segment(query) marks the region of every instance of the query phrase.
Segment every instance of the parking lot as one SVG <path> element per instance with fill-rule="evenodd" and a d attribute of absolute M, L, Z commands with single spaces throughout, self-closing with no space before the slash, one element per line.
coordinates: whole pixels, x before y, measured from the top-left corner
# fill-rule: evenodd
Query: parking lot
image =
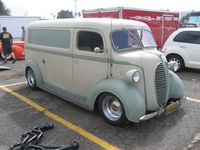
<path fill-rule="evenodd" d="M 92 113 L 47 92 L 40 90 L 35 91 L 30 89 L 26 83 L 26 80 L 24 75 L 25 63 L 24 61 L 18 61 L 14 64 L 6 64 L 12 69 L 4 71 L 0 71 L 0 150 L 7 150 L 13 144 L 20 142 L 20 136 L 25 132 L 31 130 L 34 126 L 46 124 L 44 123 L 54 124 L 55 128 L 44 133 L 44 137 L 42 139 L 42 143 L 46 145 L 62 145 L 71 143 L 73 141 L 77 141 L 80 145 L 79 150 L 86 150 L 114 149 L 131 150 L 184 150 L 189 149 L 196 150 L 200 150 L 200 74 L 200 70 L 187 69 L 178 74 L 183 81 L 185 88 L 185 94 L 187 98 L 182 108 L 175 112 L 166 116 L 164 114 L 163 116 L 139 123 L 131 123 L 124 127 L 115 127 L 106 123 L 98 113 L 92 111 Z"/>

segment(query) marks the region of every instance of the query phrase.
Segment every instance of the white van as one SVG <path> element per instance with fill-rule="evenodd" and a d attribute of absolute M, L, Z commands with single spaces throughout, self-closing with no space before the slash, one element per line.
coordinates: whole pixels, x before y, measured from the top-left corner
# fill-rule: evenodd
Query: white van
<path fill-rule="evenodd" d="M 180 105 L 184 96 L 183 84 L 177 75 L 168 69 L 167 60 L 163 54 L 156 50 L 156 46 L 150 30 L 146 24 L 137 21 L 118 19 L 96 19 L 68 19 L 48 21 L 41 21 L 33 23 L 28 27 L 27 32 L 25 49 L 26 53 L 26 76 L 28 84 L 32 89 L 40 88 L 50 92 L 74 103 L 91 111 L 98 109 L 106 121 L 114 125 L 122 125 L 128 121 L 137 122 L 149 119 L 162 114 L 171 112 L 177 109 Z"/>

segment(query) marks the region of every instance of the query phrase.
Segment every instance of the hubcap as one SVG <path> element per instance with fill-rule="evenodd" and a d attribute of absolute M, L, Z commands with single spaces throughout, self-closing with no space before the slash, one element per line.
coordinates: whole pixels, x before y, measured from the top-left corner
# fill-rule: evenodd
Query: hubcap
<path fill-rule="evenodd" d="M 28 84 L 31 86 L 34 86 L 35 84 L 35 77 L 33 71 L 29 69 L 27 75 Z"/>
<path fill-rule="evenodd" d="M 122 106 L 119 100 L 114 96 L 108 96 L 104 98 L 102 105 L 103 111 L 105 115 L 109 120 L 116 121 L 120 119 L 122 115 Z"/>

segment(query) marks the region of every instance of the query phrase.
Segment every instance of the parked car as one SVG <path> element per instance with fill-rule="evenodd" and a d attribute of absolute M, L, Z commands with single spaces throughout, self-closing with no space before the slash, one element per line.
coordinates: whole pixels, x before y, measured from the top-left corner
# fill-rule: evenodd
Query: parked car
<path fill-rule="evenodd" d="M 26 51 L 25 59 L 26 61 L 26 69 L 25 71 L 28 84 L 32 89 L 40 88 L 50 92 L 83 107 L 91 111 L 98 109 L 106 121 L 114 125 L 120 125 L 124 124 L 128 121 L 137 122 L 143 121 L 160 115 L 164 113 L 169 113 L 174 111 L 180 106 L 184 96 L 183 84 L 179 77 L 174 73 L 168 69 L 167 61 L 165 57 L 161 52 L 157 51 L 155 41 L 149 28 L 146 24 L 137 21 L 121 19 L 113 19 L 92 18 L 88 19 L 67 19 L 47 21 L 42 21 L 33 23 L 27 28 Z"/>
<path fill-rule="evenodd" d="M 168 39 L 164 45 L 162 49 L 162 51 L 166 57 L 169 63 L 171 61 L 176 61 L 178 65 L 178 67 L 177 71 L 180 71 L 184 69 L 185 67 L 192 68 L 200 69 L 200 28 L 181 28 L 174 32 Z"/>
<path fill-rule="evenodd" d="M 24 41 L 13 41 L 12 49 L 14 54 L 15 54 L 16 59 L 21 60 L 25 59 L 24 48 Z M 0 55 L 3 59 L 4 58 L 4 54 L 2 52 L 2 46 L 0 41 L 0 54 L 2 55 Z M 9 56 L 8 59 L 12 57 L 10 56 Z"/>

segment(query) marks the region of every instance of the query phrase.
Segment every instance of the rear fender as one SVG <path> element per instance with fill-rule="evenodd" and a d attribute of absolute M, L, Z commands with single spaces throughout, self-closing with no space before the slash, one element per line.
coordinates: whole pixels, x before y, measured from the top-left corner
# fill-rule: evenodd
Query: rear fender
<path fill-rule="evenodd" d="M 26 66 L 26 73 L 25 71 L 26 75 L 27 78 L 27 70 L 29 67 L 33 70 L 36 80 L 36 85 L 38 86 L 42 83 L 43 79 L 42 77 L 42 73 L 38 65 L 34 60 L 31 59 L 27 61 Z"/>

